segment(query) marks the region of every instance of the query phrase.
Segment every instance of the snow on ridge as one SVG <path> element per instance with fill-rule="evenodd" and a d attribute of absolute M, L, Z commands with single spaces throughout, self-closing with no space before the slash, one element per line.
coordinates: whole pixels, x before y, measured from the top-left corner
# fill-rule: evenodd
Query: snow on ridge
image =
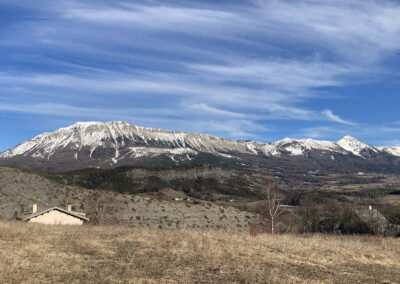
<path fill-rule="evenodd" d="M 272 156 L 280 156 L 281 154 L 281 153 L 276 145 L 268 143 L 261 146 L 261 150 L 265 155 Z"/>
<path fill-rule="evenodd" d="M 292 142 L 297 142 L 297 140 L 287 137 L 283 139 L 278 141 L 273 142 L 271 143 L 279 147 L 280 146 L 287 144 L 294 143 Z"/>
<path fill-rule="evenodd" d="M 306 151 L 317 150 L 345 154 L 353 153 L 355 155 L 362 157 L 361 152 L 366 149 L 376 152 L 384 152 L 400 157 L 400 147 L 377 148 L 364 143 L 350 136 L 346 136 L 336 142 L 307 139 L 299 139 L 285 138 L 276 142 L 264 143 L 252 141 L 234 141 L 209 135 L 142 127 L 123 121 L 93 122 L 78 122 L 70 126 L 59 129 L 51 133 L 43 133 L 19 145 L 0 154 L 0 158 L 7 158 L 20 155 L 30 155 L 34 157 L 48 158 L 54 153 L 66 147 L 74 151 L 75 158 L 83 147 L 88 147 L 90 151 L 89 159 L 96 147 L 110 147 L 115 148 L 115 155 L 112 162 L 116 163 L 126 155 L 120 157 L 121 147 L 125 147 L 124 140 L 126 138 L 134 143 L 138 142 L 140 147 L 131 147 L 131 152 L 134 156 L 145 155 L 146 150 L 150 155 L 163 154 L 179 155 L 188 154 L 198 154 L 198 152 L 206 152 L 215 154 L 228 153 L 243 153 L 253 155 L 278 156 L 287 153 L 293 156 L 304 155 Z"/>
<path fill-rule="evenodd" d="M 378 149 L 363 142 L 355 138 L 348 135 L 346 136 L 336 142 L 337 146 L 338 145 L 345 150 L 358 156 L 363 157 L 361 154 L 361 151 L 366 149 L 375 152 L 379 152 L 379 150 Z"/>
<path fill-rule="evenodd" d="M 228 154 L 222 153 L 217 153 L 217 154 L 227 158 L 234 158 L 234 156 Z"/>
<path fill-rule="evenodd" d="M 197 152 L 192 149 L 188 148 L 164 148 L 144 147 L 128 147 L 128 150 L 129 148 L 131 154 L 135 157 L 148 156 L 156 156 L 162 154 L 171 154 L 175 155 L 192 154 L 197 154 Z"/>
<path fill-rule="evenodd" d="M 379 148 L 380 150 L 395 156 L 400 156 L 400 146 L 396 146 L 398 147 L 381 147 Z"/>
<path fill-rule="evenodd" d="M 322 150 L 343 153 L 345 152 L 342 149 L 332 141 L 327 141 L 308 139 L 300 139 L 284 138 L 284 139 L 270 143 L 269 142 L 269 146 L 264 146 L 264 149 L 267 148 L 269 149 L 266 152 L 273 155 L 278 155 L 279 151 L 283 150 L 290 153 L 291 155 L 296 156 L 303 155 L 306 150 Z"/>
<path fill-rule="evenodd" d="M 40 134 L 29 140 L 20 144 L 13 148 L 7 150 L 1 153 L 0 154 L 0 158 L 6 158 L 14 156 L 22 155 L 32 150 L 33 148 L 38 147 L 38 141 L 40 141 L 52 133 L 45 132 L 45 133 Z M 36 154 L 37 157 L 42 155 Z"/>
<path fill-rule="evenodd" d="M 288 152 L 293 156 L 299 156 L 304 154 L 304 149 L 299 145 L 291 145 L 284 148 L 287 152 Z"/>
<path fill-rule="evenodd" d="M 254 142 L 249 143 L 247 142 L 243 143 L 245 144 L 247 150 L 248 150 L 252 153 L 256 155 L 258 154 L 257 152 L 257 148 L 254 143 Z"/>

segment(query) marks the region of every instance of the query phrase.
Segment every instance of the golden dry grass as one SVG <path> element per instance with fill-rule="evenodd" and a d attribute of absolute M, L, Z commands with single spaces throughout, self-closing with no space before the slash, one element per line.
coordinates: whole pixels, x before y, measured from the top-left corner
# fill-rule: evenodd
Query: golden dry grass
<path fill-rule="evenodd" d="M 0 283 L 7 283 L 245 283 L 400 283 L 400 239 L 353 236 L 300 235 L 271 235 L 265 234 L 252 237 L 247 233 L 226 233 L 217 231 L 165 230 L 104 226 L 50 226 L 4 222 L 0 222 Z"/>

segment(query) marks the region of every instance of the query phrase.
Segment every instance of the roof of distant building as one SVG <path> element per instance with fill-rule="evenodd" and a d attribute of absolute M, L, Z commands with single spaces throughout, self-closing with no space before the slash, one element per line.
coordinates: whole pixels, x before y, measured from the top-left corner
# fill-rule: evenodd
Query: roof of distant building
<path fill-rule="evenodd" d="M 55 206 L 53 207 L 51 207 L 36 213 L 30 214 L 21 218 L 22 221 L 27 221 L 33 218 L 44 214 L 51 211 L 56 210 L 68 215 L 78 218 L 84 221 L 88 222 L 90 220 L 86 217 L 85 217 L 84 213 L 77 212 L 73 211 L 69 211 Z"/>

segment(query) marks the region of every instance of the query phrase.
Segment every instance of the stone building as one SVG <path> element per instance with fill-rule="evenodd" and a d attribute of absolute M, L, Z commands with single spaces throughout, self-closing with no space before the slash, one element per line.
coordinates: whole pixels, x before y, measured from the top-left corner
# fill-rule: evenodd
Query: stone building
<path fill-rule="evenodd" d="M 372 233 L 378 234 L 390 236 L 390 235 L 395 236 L 400 236 L 400 225 L 390 223 L 380 211 L 371 207 L 370 205 L 368 209 L 356 209 L 355 212 L 359 218 L 368 228 Z"/>
<path fill-rule="evenodd" d="M 33 204 L 32 213 L 23 216 L 20 220 L 30 223 L 35 223 L 53 225 L 82 225 L 90 220 L 86 216 L 85 218 L 85 213 L 77 212 L 72 210 L 72 206 L 68 204 L 68 208 L 66 210 L 58 207 L 52 207 L 39 211 L 38 210 L 37 204 Z"/>

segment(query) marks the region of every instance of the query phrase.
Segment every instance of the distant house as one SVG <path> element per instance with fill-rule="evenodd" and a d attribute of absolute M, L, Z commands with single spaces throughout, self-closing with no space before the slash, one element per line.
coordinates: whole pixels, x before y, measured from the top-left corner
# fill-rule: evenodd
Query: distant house
<path fill-rule="evenodd" d="M 35 223 L 53 225 L 82 225 L 90 220 L 86 216 L 85 218 L 85 213 L 77 212 L 72 210 L 72 206 L 69 204 L 67 210 L 57 207 L 51 207 L 41 211 L 37 211 L 37 204 L 33 204 L 32 211 L 33 212 L 20 218 L 23 221 L 30 223 Z"/>
<path fill-rule="evenodd" d="M 368 228 L 372 231 L 376 233 L 384 234 L 387 229 L 389 224 L 386 218 L 376 209 L 372 209 L 372 206 L 369 206 L 368 209 L 356 209 L 355 212 L 362 222 L 365 223 Z"/>
<path fill-rule="evenodd" d="M 400 225 L 390 223 L 385 217 L 385 216 L 376 209 L 373 209 L 372 206 L 369 206 L 368 209 L 356 209 L 355 212 L 362 222 L 373 232 L 378 233 L 384 235 L 396 235 L 400 236 Z"/>

